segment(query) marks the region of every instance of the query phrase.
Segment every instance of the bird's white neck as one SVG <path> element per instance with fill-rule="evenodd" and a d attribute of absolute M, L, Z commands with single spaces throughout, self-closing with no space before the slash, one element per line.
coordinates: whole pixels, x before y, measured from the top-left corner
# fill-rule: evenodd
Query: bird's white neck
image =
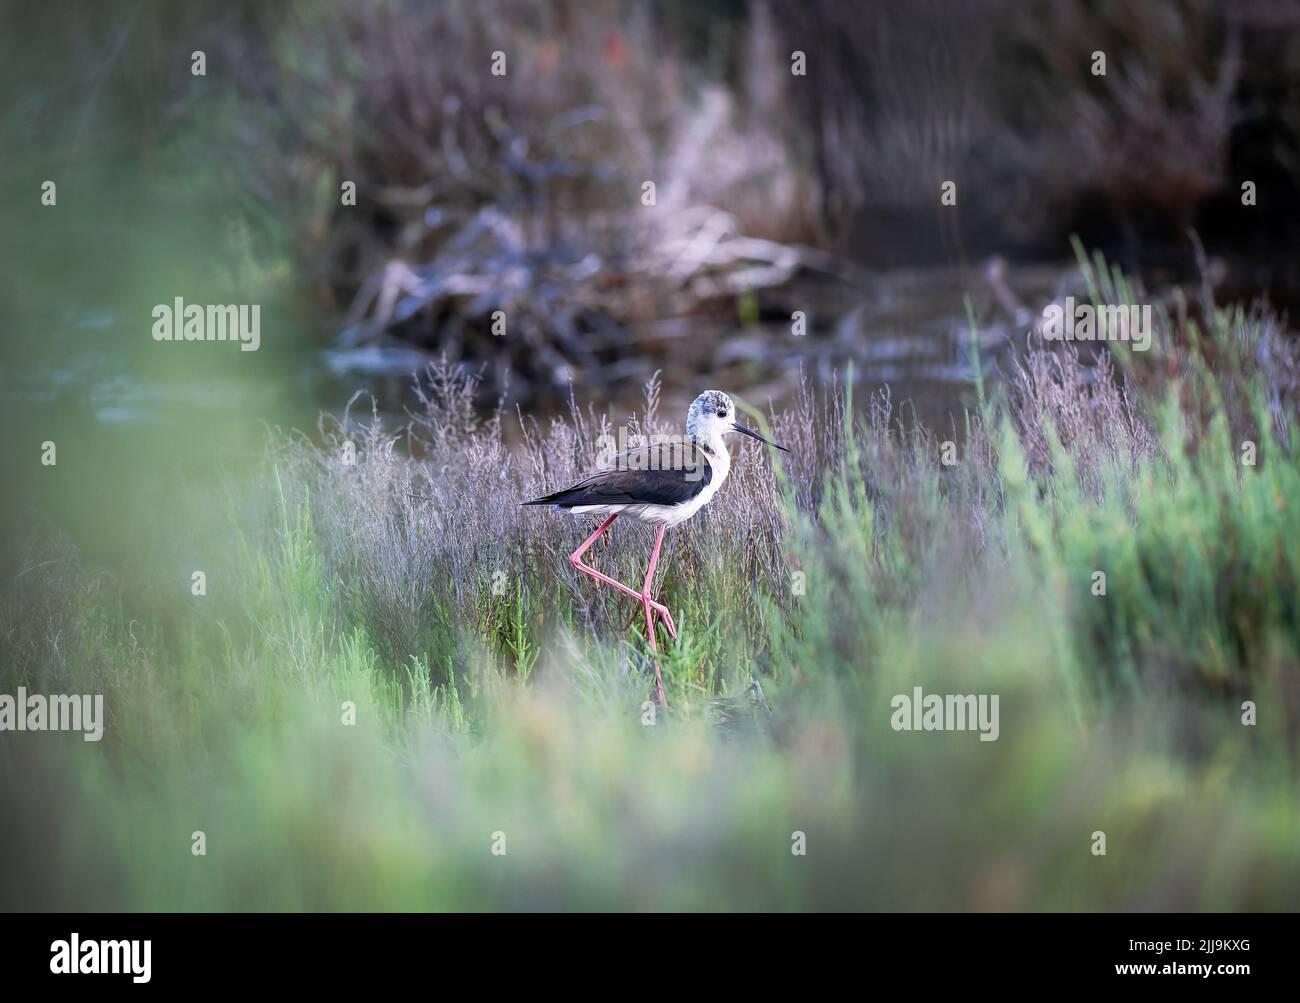
<path fill-rule="evenodd" d="M 697 442 L 698 446 L 704 450 L 707 455 L 712 472 L 712 478 L 719 483 L 728 476 L 731 462 L 731 457 L 725 441 L 721 433 L 708 437 L 701 437 Z"/>

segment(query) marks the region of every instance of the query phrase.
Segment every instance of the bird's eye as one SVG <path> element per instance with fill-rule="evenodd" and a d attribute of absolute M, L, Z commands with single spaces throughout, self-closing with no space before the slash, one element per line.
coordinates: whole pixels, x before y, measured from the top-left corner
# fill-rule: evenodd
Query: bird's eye
<path fill-rule="evenodd" d="M 720 417 L 725 418 L 727 414 L 726 410 L 725 409 L 717 411 L 717 415 Z"/>

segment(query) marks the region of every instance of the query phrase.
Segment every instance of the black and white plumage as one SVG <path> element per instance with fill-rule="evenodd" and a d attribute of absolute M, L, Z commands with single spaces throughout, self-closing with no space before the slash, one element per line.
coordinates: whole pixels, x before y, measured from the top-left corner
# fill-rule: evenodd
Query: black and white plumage
<path fill-rule="evenodd" d="M 649 522 L 673 524 L 690 515 L 716 491 L 714 467 L 702 450 L 695 450 L 689 463 L 683 454 L 679 461 L 670 450 L 653 446 L 643 446 L 619 457 L 626 465 L 612 469 L 600 471 L 570 487 L 526 503 L 530 505 L 550 504 L 575 514 L 610 514 L 615 511 Z"/>
<path fill-rule="evenodd" d="M 623 515 L 654 525 L 675 525 L 694 515 L 714 496 L 729 475 L 731 459 L 722 436 L 737 431 L 784 450 L 752 430 L 734 421 L 735 405 L 726 394 L 715 390 L 699 395 L 688 410 L 685 439 L 642 446 L 619 455 L 614 468 L 599 471 L 572 486 L 524 503 L 528 505 L 552 505 L 575 514 Z"/>

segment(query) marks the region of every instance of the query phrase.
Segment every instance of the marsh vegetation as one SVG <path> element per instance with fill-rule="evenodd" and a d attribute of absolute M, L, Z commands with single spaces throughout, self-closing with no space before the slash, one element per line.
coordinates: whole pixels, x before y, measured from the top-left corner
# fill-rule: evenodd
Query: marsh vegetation
<path fill-rule="evenodd" d="M 0 693 L 103 694 L 103 736 L 0 733 L 4 906 L 79 910 L 438 909 L 1289 909 L 1300 895 L 1300 441 L 1300 350 L 1284 309 L 1293 288 L 1296 176 L 1288 158 L 1300 58 L 1278 29 L 1289 15 L 1196 2 L 1125 5 L 920 4 L 846 24 L 838 6 L 392 3 L 99 7 L 78 20 L 30 10 L 0 70 L 24 98 L 4 121 L 6 190 L 30 192 L 57 175 L 58 207 L 14 204 L 7 228 L 24 239 L 0 273 L 10 303 L 0 422 L 7 429 L 0 557 Z M 592 527 L 518 504 L 593 470 L 606 435 L 677 433 L 689 400 L 716 385 L 790 455 L 740 443 L 725 490 L 670 538 L 659 580 L 681 636 L 660 648 L 669 708 L 648 712 L 655 684 L 637 608 L 579 578 L 565 560 Z M 258 349 L 153 341 L 151 308 L 184 302 L 261 305 Z M 1046 341 L 1034 319 L 1067 296 L 1092 307 L 1150 304 L 1150 345 Z M 999 734 L 894 730 L 891 700 L 922 692 L 999 695 Z M 601 571 L 639 582 L 650 531 L 620 522 L 589 556 Z M 1232 217 L 1242 157 L 1272 193 L 1272 216 Z M 1089 80 L 1072 38 L 1113 51 L 1110 78 Z M 814 51 L 807 90 L 789 91 L 787 50 Z M 961 216 L 935 217 L 937 185 L 961 176 Z M 509 49 L 511 76 L 486 73 L 496 48 Z M 645 178 L 659 181 L 654 213 L 637 198 Z M 208 51 L 208 77 L 189 74 L 192 49 Z"/>

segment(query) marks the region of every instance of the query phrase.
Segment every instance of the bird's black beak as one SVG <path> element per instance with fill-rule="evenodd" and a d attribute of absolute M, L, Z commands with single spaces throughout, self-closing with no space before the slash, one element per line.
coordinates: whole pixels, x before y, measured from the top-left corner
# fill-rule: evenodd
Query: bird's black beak
<path fill-rule="evenodd" d="M 759 433 L 738 423 L 733 422 L 733 429 L 741 433 L 756 439 L 766 444 L 787 452 L 792 452 L 788 448 L 779 445 L 766 438 Z"/>

